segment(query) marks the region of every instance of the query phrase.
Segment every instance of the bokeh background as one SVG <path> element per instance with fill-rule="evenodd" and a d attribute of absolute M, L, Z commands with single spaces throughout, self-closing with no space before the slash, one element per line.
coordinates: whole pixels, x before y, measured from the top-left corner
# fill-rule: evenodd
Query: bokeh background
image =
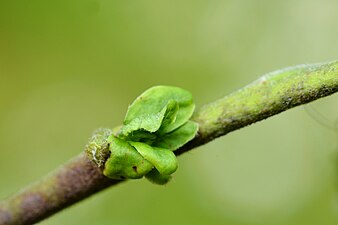
<path fill-rule="evenodd" d="M 247 84 L 265 73 L 291 65 L 334 60 L 338 58 L 338 0 L 292 0 L 278 1 L 258 0 L 254 1 L 236 0 L 135 1 L 85 0 L 0 0 L 0 199 L 7 196 L 46 174 L 82 151 L 93 130 L 100 127 L 113 127 L 121 123 L 129 103 L 146 88 L 160 84 L 180 86 L 193 92 L 197 107 L 223 96 Z M 179 157 L 180 166 L 172 182 L 163 187 L 154 185 L 144 180 L 131 181 L 106 190 L 81 202 L 42 222 L 43 225 L 70 224 L 164 225 L 168 224 L 221 225 L 329 225 L 338 223 L 338 177 L 337 173 L 338 131 L 334 127 L 338 114 L 338 96 L 334 96 L 313 103 L 311 109 L 299 107 L 216 140 Z M 322 116 L 315 116 L 312 109 L 317 110 Z"/>

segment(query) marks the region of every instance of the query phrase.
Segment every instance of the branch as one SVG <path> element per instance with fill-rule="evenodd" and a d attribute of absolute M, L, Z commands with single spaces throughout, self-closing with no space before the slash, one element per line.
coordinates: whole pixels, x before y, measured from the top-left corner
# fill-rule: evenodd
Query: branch
<path fill-rule="evenodd" d="M 204 106 L 193 114 L 192 120 L 199 124 L 199 132 L 193 140 L 175 152 L 176 156 L 181 154 L 225 134 L 277 114 L 291 108 L 332 94 L 338 91 L 338 61 L 312 65 L 303 65 L 280 70 L 263 76 L 258 80 L 247 86 L 223 98 Z M 82 153 L 41 180 L 0 203 L 0 224 L 12 225 L 29 224 L 35 223 L 89 196 L 110 186 L 118 184 L 121 180 L 111 180 L 102 175 L 102 170 L 97 166 Z"/>

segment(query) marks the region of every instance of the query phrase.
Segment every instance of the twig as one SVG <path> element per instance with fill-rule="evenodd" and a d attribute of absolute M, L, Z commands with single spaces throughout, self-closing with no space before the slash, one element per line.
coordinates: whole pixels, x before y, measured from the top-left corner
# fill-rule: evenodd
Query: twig
<path fill-rule="evenodd" d="M 293 67 L 267 74 L 251 84 L 221 99 L 207 105 L 196 111 L 192 119 L 199 124 L 199 132 L 193 140 L 174 153 L 179 155 L 196 147 L 228 133 L 292 108 L 334 93 L 338 91 L 338 61 L 334 62 L 312 65 L 305 65 Z M 31 224 L 39 221 L 87 197 L 112 185 L 115 185 L 122 181 L 112 180 L 104 177 L 100 168 L 90 161 L 85 154 L 82 153 L 41 180 L 0 203 L 0 224 L 9 225 Z"/>

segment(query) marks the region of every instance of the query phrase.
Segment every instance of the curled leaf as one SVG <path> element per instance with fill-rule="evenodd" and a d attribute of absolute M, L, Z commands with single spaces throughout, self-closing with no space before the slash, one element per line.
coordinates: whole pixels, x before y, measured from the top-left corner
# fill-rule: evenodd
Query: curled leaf
<path fill-rule="evenodd" d="M 155 115 L 162 111 L 165 107 L 166 108 L 170 101 L 176 101 L 179 109 L 177 113 L 175 121 L 165 127 L 165 131 L 169 132 L 177 128 L 185 123 L 191 116 L 193 112 L 195 107 L 191 93 L 181 88 L 168 86 L 156 86 L 147 90 L 143 93 L 129 106 L 128 111 L 124 120 L 124 125 L 126 125 L 136 118 L 146 118 L 151 115 Z"/>
<path fill-rule="evenodd" d="M 173 124 L 176 122 L 176 118 L 179 111 L 179 105 L 177 101 L 173 100 L 169 100 L 167 105 L 166 106 L 166 111 L 164 117 L 162 121 L 161 127 L 159 129 L 159 133 L 160 135 L 165 133 L 170 132 L 171 126 Z"/>
<path fill-rule="evenodd" d="M 147 179 L 153 183 L 161 185 L 163 185 L 167 183 L 171 180 L 172 176 L 170 175 L 164 175 L 160 173 L 155 169 L 152 170 L 144 176 L 147 178 Z"/>
<path fill-rule="evenodd" d="M 103 172 L 105 176 L 114 179 L 122 179 L 129 178 L 133 179 L 142 178 L 146 174 L 152 170 L 153 165 L 149 162 L 136 151 L 136 149 L 131 146 L 126 142 L 117 138 L 113 137 L 109 148 L 111 152 L 109 159 L 105 162 L 105 168 Z"/>
<path fill-rule="evenodd" d="M 132 132 L 141 130 L 152 133 L 157 131 L 160 128 L 166 112 L 167 106 L 165 105 L 161 110 L 155 113 L 151 114 L 142 114 L 135 117 L 123 126 L 119 135 L 121 137 L 130 137 L 130 134 L 132 134 Z"/>
<path fill-rule="evenodd" d="M 150 146 L 146 144 L 139 142 L 130 142 L 131 145 L 136 148 L 137 151 L 148 161 L 152 163 L 159 172 L 163 175 L 169 175 L 175 172 L 178 166 L 177 160 L 176 157 L 173 152 L 167 149 L 159 148 Z"/>
<path fill-rule="evenodd" d="M 198 130 L 198 124 L 194 122 L 190 121 L 188 121 L 183 125 L 175 130 L 162 136 L 158 137 L 159 138 L 155 140 L 157 141 L 153 143 L 153 146 L 168 149 L 173 151 L 181 147 L 188 142 L 194 138 Z"/>

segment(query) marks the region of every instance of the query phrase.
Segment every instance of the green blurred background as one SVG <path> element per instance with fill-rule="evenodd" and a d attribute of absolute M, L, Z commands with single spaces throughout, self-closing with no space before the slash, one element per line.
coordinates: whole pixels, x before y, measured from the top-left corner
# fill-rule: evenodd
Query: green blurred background
<path fill-rule="evenodd" d="M 143 91 L 151 86 L 161 84 L 180 86 L 192 92 L 198 107 L 225 95 L 247 84 L 266 72 L 296 64 L 326 61 L 338 59 L 338 4 L 337 0 L 234 1 L 200 0 L 172 1 L 47 0 L 0 0 L 0 199 L 39 178 L 82 151 L 93 130 L 99 127 L 113 127 L 121 123 L 129 103 Z M 302 106 L 228 135 L 179 157 L 180 168 L 170 183 L 164 187 L 151 184 L 145 180 L 131 181 L 106 190 L 40 223 L 46 225 L 58 224 L 177 225 L 193 224 L 198 225 L 326 225 L 338 223 L 338 190 L 336 168 L 338 141 L 338 130 L 328 129 L 309 116 Z M 338 96 L 333 96 L 313 104 L 333 125 L 338 116 Z"/>

